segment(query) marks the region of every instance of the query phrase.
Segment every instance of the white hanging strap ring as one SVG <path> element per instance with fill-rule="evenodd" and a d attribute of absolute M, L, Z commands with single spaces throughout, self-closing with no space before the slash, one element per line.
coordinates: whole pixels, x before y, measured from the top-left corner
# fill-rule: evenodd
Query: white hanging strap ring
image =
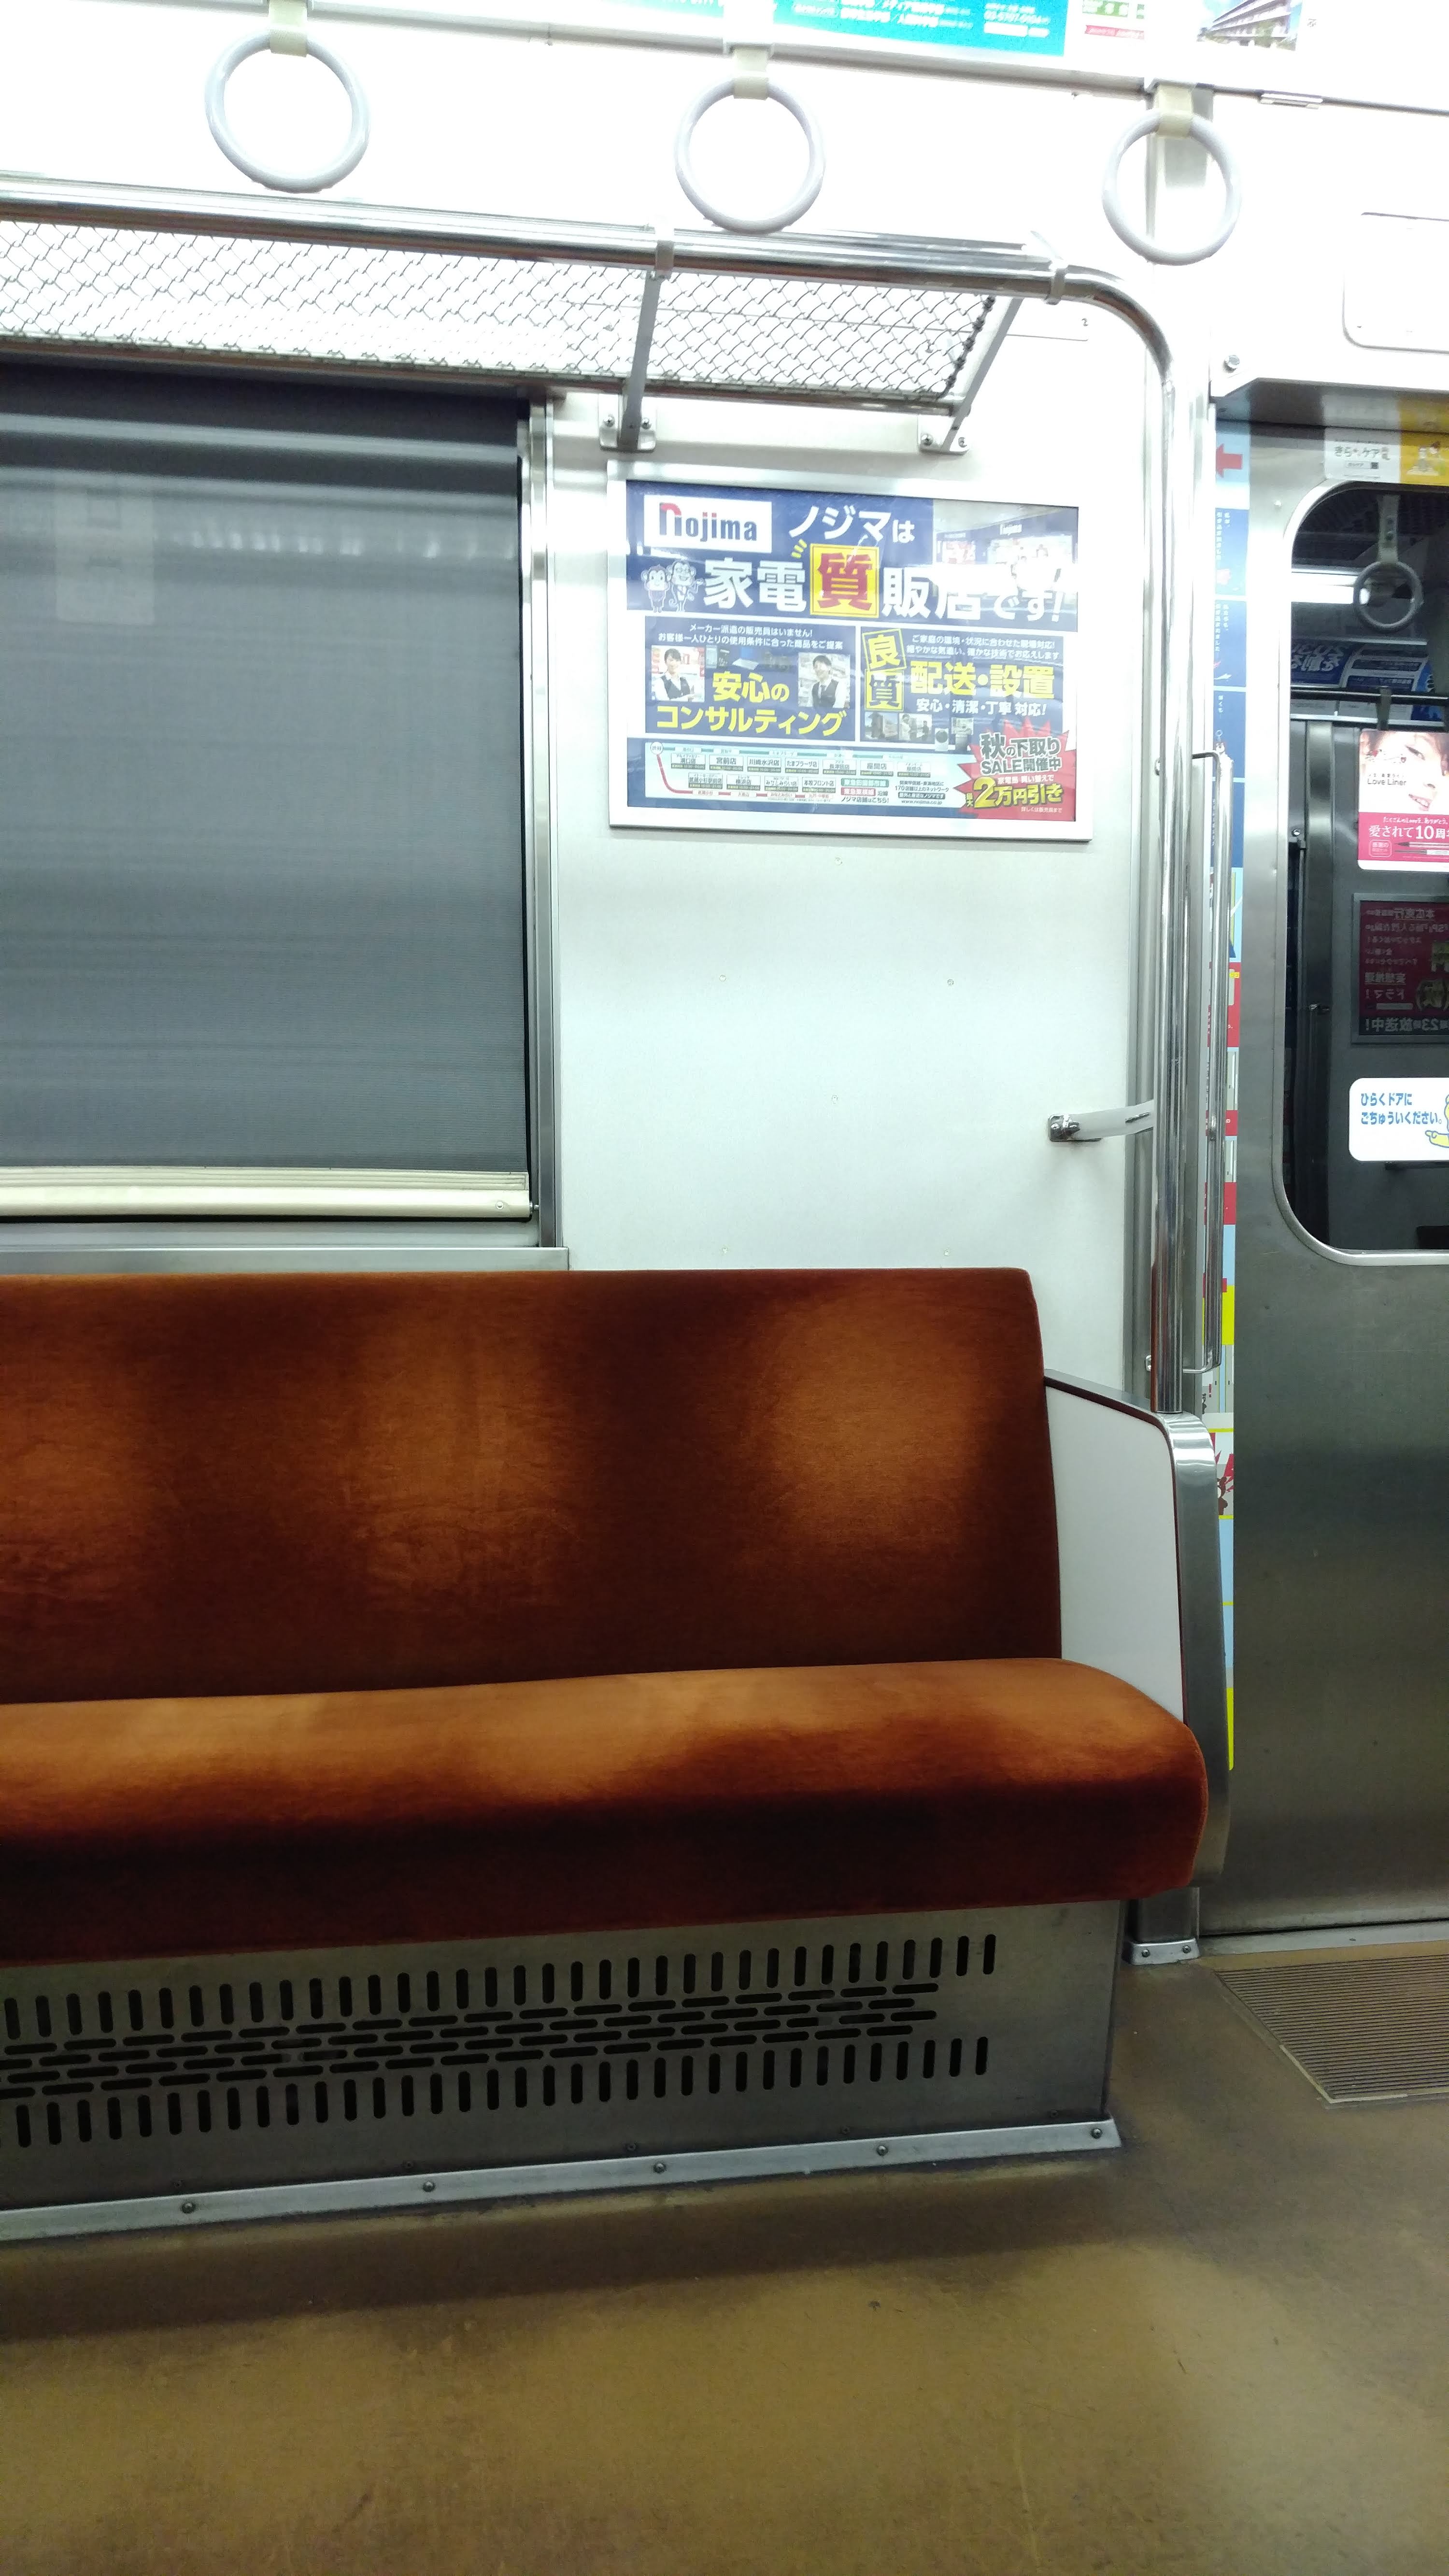
<path fill-rule="evenodd" d="M 273 28 L 243 38 L 220 57 L 207 79 L 204 104 L 210 131 L 220 150 L 243 174 L 267 188 L 286 193 L 312 193 L 334 186 L 354 169 L 366 150 L 370 136 L 370 118 L 366 97 L 354 74 L 332 50 L 309 33 L 304 25 L 283 18 L 281 41 Z M 337 157 L 319 171 L 290 173 L 271 168 L 246 153 L 231 131 L 226 112 L 226 92 L 231 77 L 242 62 L 265 49 L 310 54 L 332 72 L 347 94 L 351 110 L 351 127 L 344 147 Z"/>
<path fill-rule="evenodd" d="M 1225 141 L 1210 122 L 1196 115 L 1179 117 L 1159 107 L 1125 131 L 1110 153 L 1103 182 L 1102 200 L 1107 219 L 1118 236 L 1132 251 L 1157 264 L 1186 265 L 1206 259 L 1221 249 L 1235 229 L 1241 210 L 1242 192 L 1239 168 Z M 1122 207 L 1119 190 L 1120 167 L 1127 151 L 1138 142 L 1159 134 L 1186 136 L 1197 142 L 1216 164 L 1224 180 L 1225 206 L 1216 232 L 1200 244 L 1175 247 L 1158 242 L 1132 224 Z"/>
<path fill-rule="evenodd" d="M 1402 631 L 1412 624 L 1423 602 L 1423 582 L 1410 564 L 1382 556 L 1358 571 L 1353 587 L 1352 604 L 1361 624 L 1374 634 L 1390 634 Z"/>
<path fill-rule="evenodd" d="M 747 94 L 769 98 L 786 109 L 803 132 L 809 148 L 809 164 L 802 186 L 785 205 L 773 213 L 751 217 L 733 215 L 711 202 L 703 193 L 693 173 L 691 156 L 694 133 L 702 117 L 721 100 L 740 93 L 740 84 L 733 75 L 708 88 L 685 114 L 676 137 L 675 166 L 679 185 L 688 199 L 705 218 L 728 232 L 762 234 L 779 231 L 798 221 L 817 199 L 826 173 L 823 141 L 813 117 L 795 96 L 768 77 L 752 81 Z"/>

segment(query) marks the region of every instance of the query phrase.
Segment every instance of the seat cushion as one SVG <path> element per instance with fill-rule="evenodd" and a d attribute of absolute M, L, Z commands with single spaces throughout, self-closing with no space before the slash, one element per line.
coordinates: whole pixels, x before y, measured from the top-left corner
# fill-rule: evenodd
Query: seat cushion
<path fill-rule="evenodd" d="M 1203 1763 L 1191 1732 L 1126 1683 L 1074 1663 L 1036 1658 L 670 1672 L 360 1693 L 29 1704 L 0 1707 L 0 1956 L 12 1963 L 175 1955 L 1122 1898 L 1188 1882 L 1207 1806 Z"/>

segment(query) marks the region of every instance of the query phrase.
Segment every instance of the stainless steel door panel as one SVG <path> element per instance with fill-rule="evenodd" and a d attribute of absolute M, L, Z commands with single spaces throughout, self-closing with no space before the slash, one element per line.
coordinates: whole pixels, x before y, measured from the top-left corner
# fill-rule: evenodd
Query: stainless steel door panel
<path fill-rule="evenodd" d="M 1442 1255 L 1334 1252 L 1314 1240 L 1289 1210 L 1280 1175 L 1289 828 L 1333 788 L 1318 746 L 1305 741 L 1295 801 L 1288 754 L 1289 529 L 1324 485 L 1322 435 L 1255 430 L 1249 569 L 1247 760 L 1237 1219 L 1236 1766 L 1227 1871 L 1203 1898 L 1205 1929 L 1285 1928 L 1445 1915 L 1449 1906 L 1449 1264 Z M 1302 1092 L 1329 1079 L 1323 1062 L 1289 1068 Z"/>

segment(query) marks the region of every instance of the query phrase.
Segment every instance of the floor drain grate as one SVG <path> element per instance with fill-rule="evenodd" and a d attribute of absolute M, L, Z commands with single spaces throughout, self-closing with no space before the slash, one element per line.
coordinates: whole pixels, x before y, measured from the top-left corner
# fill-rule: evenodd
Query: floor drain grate
<path fill-rule="evenodd" d="M 1318 1961 L 1217 1972 L 1220 1984 L 1258 2030 L 1287 2056 L 1327 2103 L 1390 2101 L 1449 2095 L 1449 1954 L 1426 1957 Z"/>

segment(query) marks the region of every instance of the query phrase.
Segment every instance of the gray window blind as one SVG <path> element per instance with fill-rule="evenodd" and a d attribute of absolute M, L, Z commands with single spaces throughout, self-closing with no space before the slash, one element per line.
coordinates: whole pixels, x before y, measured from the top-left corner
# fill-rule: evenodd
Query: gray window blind
<path fill-rule="evenodd" d="M 140 420 L 88 426 L 9 415 L 0 435 L 0 1173 L 228 1173 L 309 1178 L 527 1175 L 518 468 L 511 420 L 474 439 L 357 435 L 275 424 L 267 428 Z"/>

